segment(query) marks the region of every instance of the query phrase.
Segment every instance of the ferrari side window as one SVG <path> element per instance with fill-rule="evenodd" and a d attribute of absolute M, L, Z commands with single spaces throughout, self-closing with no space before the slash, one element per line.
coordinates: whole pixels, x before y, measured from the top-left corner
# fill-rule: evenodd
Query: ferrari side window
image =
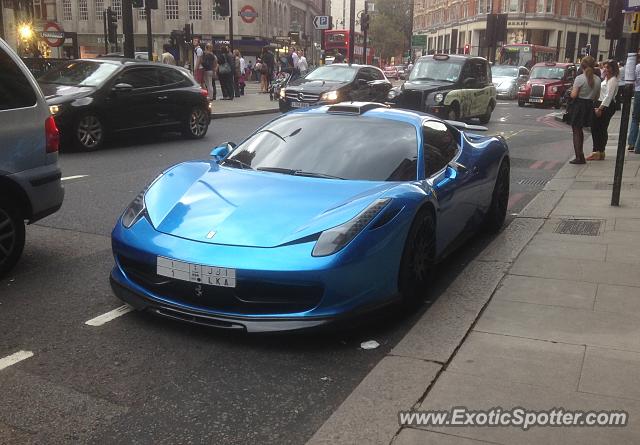
<path fill-rule="evenodd" d="M 442 170 L 455 156 L 457 151 L 457 142 L 455 137 L 444 123 L 436 121 L 426 121 L 423 125 L 423 138 L 424 150 L 425 172 L 427 178 Z"/>

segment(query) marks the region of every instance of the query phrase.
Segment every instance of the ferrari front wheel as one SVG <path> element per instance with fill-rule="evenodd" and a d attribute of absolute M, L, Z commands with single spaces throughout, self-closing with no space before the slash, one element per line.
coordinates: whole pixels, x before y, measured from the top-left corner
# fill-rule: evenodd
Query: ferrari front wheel
<path fill-rule="evenodd" d="M 493 192 L 490 206 L 485 216 L 484 227 L 487 232 L 492 233 L 498 232 L 503 226 L 506 216 L 508 205 L 510 189 L 510 168 L 508 158 L 505 158 L 500 165 Z"/>
<path fill-rule="evenodd" d="M 404 303 L 417 300 L 424 296 L 432 279 L 435 262 L 436 247 L 435 242 L 435 219 L 433 213 L 427 209 L 422 209 L 417 214 L 412 224 L 407 237 L 401 261 L 399 275 L 399 289 Z"/>

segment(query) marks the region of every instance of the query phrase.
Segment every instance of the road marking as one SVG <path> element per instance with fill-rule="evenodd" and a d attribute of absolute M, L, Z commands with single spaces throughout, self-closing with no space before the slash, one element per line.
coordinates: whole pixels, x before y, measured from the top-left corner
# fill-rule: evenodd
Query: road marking
<path fill-rule="evenodd" d="M 4 358 L 0 359 L 0 371 L 8 367 L 17 363 L 33 356 L 34 352 L 21 350 L 15 353 Z"/>
<path fill-rule="evenodd" d="M 125 314 L 134 310 L 134 308 L 126 304 L 106 313 L 85 322 L 86 325 L 93 326 L 101 326 Z"/>
<path fill-rule="evenodd" d="M 72 180 L 74 179 L 78 179 L 90 176 L 88 175 L 77 175 L 73 176 L 70 176 L 61 178 L 62 181 Z"/>
<path fill-rule="evenodd" d="M 513 131 L 511 135 L 505 137 L 505 140 L 508 140 L 521 133 L 525 131 L 525 129 L 523 129 L 519 130 L 514 132 Z"/>
<path fill-rule="evenodd" d="M 511 195 L 508 201 L 508 204 L 507 209 L 511 209 L 516 204 L 525 196 L 525 193 L 516 193 L 512 195 Z"/>
<path fill-rule="evenodd" d="M 558 163 L 559 165 L 559 161 L 549 161 L 545 167 L 543 168 L 546 170 L 550 170 L 554 168 Z"/>
<path fill-rule="evenodd" d="M 535 162 L 528 167 L 531 169 L 538 169 L 542 167 L 546 162 L 547 161 L 540 160 Z"/>

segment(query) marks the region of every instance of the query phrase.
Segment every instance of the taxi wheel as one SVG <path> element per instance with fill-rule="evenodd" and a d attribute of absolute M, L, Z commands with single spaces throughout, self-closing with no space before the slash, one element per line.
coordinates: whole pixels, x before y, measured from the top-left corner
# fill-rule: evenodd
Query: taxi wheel
<path fill-rule="evenodd" d="M 447 115 L 447 119 L 456 121 L 459 120 L 460 115 L 459 111 L 459 107 L 457 102 L 453 102 L 451 105 Z"/>
<path fill-rule="evenodd" d="M 480 123 L 485 124 L 489 123 L 492 114 L 493 108 L 494 108 L 493 103 L 489 103 L 486 111 L 483 115 L 479 117 Z"/>

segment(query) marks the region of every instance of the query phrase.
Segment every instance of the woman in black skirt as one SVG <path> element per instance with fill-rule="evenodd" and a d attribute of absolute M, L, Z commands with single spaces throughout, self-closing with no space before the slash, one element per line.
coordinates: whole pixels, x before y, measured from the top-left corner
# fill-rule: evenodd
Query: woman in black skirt
<path fill-rule="evenodd" d="M 583 150 L 584 136 L 583 127 L 589 127 L 592 121 L 594 112 L 594 99 L 599 97 L 600 87 L 600 79 L 594 74 L 595 62 L 594 57 L 587 56 L 582 59 L 581 66 L 583 73 L 576 77 L 571 93 L 571 98 L 573 99 L 572 110 L 569 116 L 568 123 L 572 126 L 575 157 L 570 163 L 573 164 L 586 164 Z"/>

